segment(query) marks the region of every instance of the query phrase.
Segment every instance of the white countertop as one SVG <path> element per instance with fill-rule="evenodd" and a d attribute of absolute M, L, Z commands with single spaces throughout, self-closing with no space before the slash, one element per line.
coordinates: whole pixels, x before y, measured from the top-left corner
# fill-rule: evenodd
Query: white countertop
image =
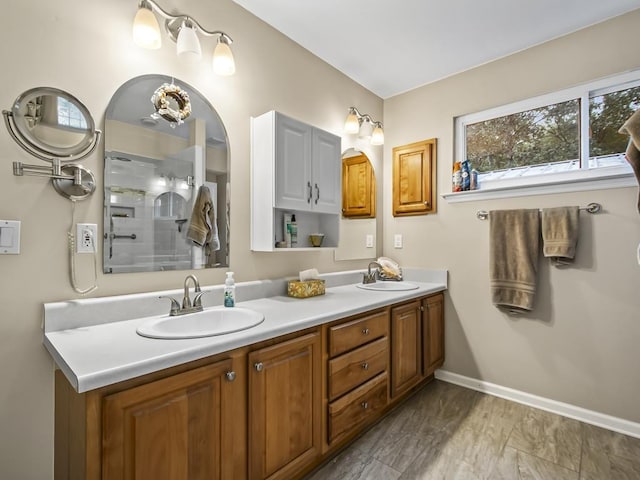
<path fill-rule="evenodd" d="M 131 318 L 136 312 L 126 308 L 127 303 L 137 305 L 154 300 L 154 307 L 157 311 L 158 295 L 168 293 L 162 292 L 98 299 L 76 300 L 45 305 L 44 344 L 73 387 L 80 393 L 195 360 L 339 319 L 446 289 L 447 285 L 446 271 L 405 271 L 405 279 L 419 285 L 418 289 L 402 291 L 371 291 L 357 288 L 354 283 L 339 286 L 341 282 L 354 280 L 354 271 L 328 278 L 325 295 L 302 299 L 276 295 L 240 301 L 235 305 L 258 311 L 265 316 L 264 322 L 247 330 L 218 336 L 190 339 L 152 339 L 136 334 L 136 327 L 159 312 L 149 310 L 147 315 Z M 99 323 L 95 317 L 95 307 L 104 312 L 105 323 Z M 263 282 L 248 282 L 253 292 L 264 287 Z M 83 309 L 88 317 L 93 317 L 82 326 Z M 168 300 L 159 303 L 168 313 Z M 112 315 L 109 305 L 122 316 Z"/>

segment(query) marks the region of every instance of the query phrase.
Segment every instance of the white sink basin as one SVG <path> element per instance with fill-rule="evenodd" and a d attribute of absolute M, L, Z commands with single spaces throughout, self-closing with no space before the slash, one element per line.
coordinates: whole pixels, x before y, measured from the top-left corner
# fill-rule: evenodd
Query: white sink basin
<path fill-rule="evenodd" d="M 378 282 L 367 284 L 356 284 L 356 287 L 367 290 L 382 291 L 398 291 L 413 290 L 419 288 L 419 285 L 410 282 L 404 281 L 376 281 Z"/>
<path fill-rule="evenodd" d="M 240 331 L 254 327 L 264 321 L 264 315 L 252 310 L 240 307 L 227 308 L 223 307 L 213 307 L 200 312 L 175 316 L 166 315 L 154 318 L 140 325 L 137 329 L 138 334 L 145 337 L 161 339 L 179 339 L 196 338 L 221 335 Z"/>

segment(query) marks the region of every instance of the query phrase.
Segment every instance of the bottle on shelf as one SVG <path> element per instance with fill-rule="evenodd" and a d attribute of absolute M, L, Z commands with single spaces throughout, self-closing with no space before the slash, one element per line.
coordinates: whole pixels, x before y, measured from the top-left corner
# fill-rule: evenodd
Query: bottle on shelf
<path fill-rule="evenodd" d="M 291 240 L 291 247 L 297 247 L 297 234 L 298 230 L 296 220 L 295 214 L 293 214 L 291 218 L 290 228 Z"/>

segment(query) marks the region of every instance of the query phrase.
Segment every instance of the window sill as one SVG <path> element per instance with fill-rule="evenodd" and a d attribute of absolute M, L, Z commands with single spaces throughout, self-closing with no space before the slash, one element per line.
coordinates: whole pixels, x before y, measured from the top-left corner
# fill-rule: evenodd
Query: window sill
<path fill-rule="evenodd" d="M 481 189 L 470 191 L 445 193 L 440 196 L 449 203 L 457 203 L 525 196 L 574 192 L 639 186 L 629 166 L 605 168 L 583 171 L 566 172 L 557 174 L 533 177 L 527 178 L 525 184 L 522 179 L 512 179 L 512 181 L 494 181 L 481 184 Z"/>

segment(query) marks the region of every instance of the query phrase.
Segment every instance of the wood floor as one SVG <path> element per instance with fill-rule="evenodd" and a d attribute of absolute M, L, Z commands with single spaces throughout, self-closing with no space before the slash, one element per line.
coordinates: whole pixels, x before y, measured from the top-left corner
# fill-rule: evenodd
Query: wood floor
<path fill-rule="evenodd" d="M 306 480 L 394 480 L 441 479 L 464 480 L 470 479 L 609 480 L 640 479 L 640 440 L 516 403 L 443 382 L 434 380 L 334 459 L 310 475 Z"/>

